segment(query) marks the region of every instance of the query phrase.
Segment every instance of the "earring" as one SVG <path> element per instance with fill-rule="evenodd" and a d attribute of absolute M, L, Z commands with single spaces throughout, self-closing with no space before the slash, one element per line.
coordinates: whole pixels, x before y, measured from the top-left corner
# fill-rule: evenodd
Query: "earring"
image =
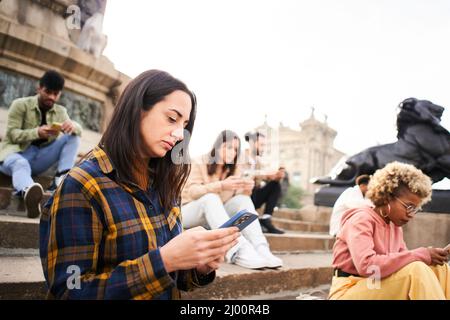
<path fill-rule="evenodd" d="M 388 216 L 388 214 L 385 215 L 383 212 L 383 211 L 380 207 L 379 211 L 380 209 L 380 214 L 383 218 L 387 218 Z M 389 212 L 390 214 L 390 207 L 388 203 Z"/>
<path fill-rule="evenodd" d="M 391 208 L 389 202 L 388 205 L 388 212 L 387 216 L 390 215 L 391 211 Z"/>

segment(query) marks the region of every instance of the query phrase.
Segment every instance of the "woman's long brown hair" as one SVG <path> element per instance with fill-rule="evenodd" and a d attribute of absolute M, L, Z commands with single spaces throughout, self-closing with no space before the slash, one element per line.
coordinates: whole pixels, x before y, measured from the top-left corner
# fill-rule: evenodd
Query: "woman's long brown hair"
<path fill-rule="evenodd" d="M 158 70 L 149 70 L 141 74 L 129 83 L 119 98 L 110 122 L 100 141 L 99 145 L 107 154 L 117 172 L 118 181 L 125 184 L 136 183 L 132 168 L 134 168 L 136 161 L 142 153 L 140 148 L 144 145 L 140 134 L 141 114 L 151 109 L 157 103 L 161 101 L 168 95 L 177 90 L 181 90 L 190 96 L 192 107 L 188 123 L 185 129 L 189 132 L 185 140 L 177 142 L 172 151 L 179 150 L 179 155 L 184 160 L 179 163 L 173 163 L 170 151 L 162 158 L 152 158 L 149 163 L 149 174 L 152 181 L 152 186 L 158 193 L 164 210 L 169 210 L 180 201 L 181 191 L 190 173 L 190 160 L 188 150 L 189 139 L 192 134 L 196 113 L 196 99 L 194 94 L 188 89 L 186 85 L 166 72 Z M 181 149 L 177 148 L 177 144 L 183 144 Z"/>
<path fill-rule="evenodd" d="M 238 149 L 236 155 L 232 164 L 228 164 L 224 163 L 224 171 L 226 171 L 226 178 L 234 174 L 236 170 L 237 163 L 240 155 L 240 150 L 241 142 L 239 136 L 234 132 L 230 130 L 223 130 L 217 137 L 212 149 L 208 154 L 207 172 L 210 176 L 215 174 L 217 169 L 217 153 L 221 148 L 224 143 L 229 142 L 235 139 L 239 140 L 238 141 Z"/>

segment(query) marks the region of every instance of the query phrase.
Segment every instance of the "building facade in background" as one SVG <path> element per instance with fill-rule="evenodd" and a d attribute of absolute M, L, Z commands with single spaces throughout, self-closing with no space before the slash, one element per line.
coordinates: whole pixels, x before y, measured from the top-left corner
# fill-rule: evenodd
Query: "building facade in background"
<path fill-rule="evenodd" d="M 312 194 L 317 187 L 309 182 L 311 178 L 328 175 L 329 173 L 346 154 L 334 148 L 334 140 L 337 134 L 335 130 L 328 126 L 326 120 L 322 122 L 315 118 L 313 109 L 309 118 L 299 124 L 299 128 L 292 129 L 280 123 L 278 127 L 274 128 L 269 126 L 266 120 L 263 125 L 256 127 L 254 131 L 259 131 L 266 135 L 267 139 L 266 153 L 267 161 L 274 167 L 284 166 L 289 174 L 290 183 L 301 188 Z"/>

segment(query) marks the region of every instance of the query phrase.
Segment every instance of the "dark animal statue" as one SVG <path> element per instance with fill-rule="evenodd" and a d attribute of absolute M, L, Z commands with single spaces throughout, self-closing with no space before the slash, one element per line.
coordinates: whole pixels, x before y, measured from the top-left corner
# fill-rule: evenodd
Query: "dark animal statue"
<path fill-rule="evenodd" d="M 327 177 L 312 180 L 317 184 L 328 184 L 332 186 L 350 186 L 354 185 L 356 177 L 362 174 L 372 174 L 378 169 L 393 161 L 397 161 L 411 164 L 420 169 L 436 183 L 446 177 L 450 179 L 450 132 L 441 125 L 441 118 L 444 111 L 443 107 L 426 100 L 420 100 L 413 98 L 409 98 L 400 103 L 397 119 L 398 142 L 371 147 L 357 154 L 350 157 L 346 160 L 346 166 L 335 178 Z"/>

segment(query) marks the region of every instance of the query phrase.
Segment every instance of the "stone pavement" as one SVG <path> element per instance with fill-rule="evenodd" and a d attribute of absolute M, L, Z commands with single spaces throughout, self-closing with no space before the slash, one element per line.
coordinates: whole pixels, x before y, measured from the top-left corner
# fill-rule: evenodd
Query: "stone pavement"
<path fill-rule="evenodd" d="M 217 277 L 213 284 L 205 288 L 199 289 L 189 293 L 183 293 L 183 299 L 278 299 L 293 299 L 303 291 L 307 291 L 320 285 L 328 285 L 331 280 L 331 254 L 311 253 L 309 254 L 284 254 L 278 255 L 283 261 L 285 265 L 278 269 L 249 270 L 238 266 L 224 263 L 217 272 Z M 0 299 L 45 299 L 45 284 L 40 260 L 37 249 L 8 249 L 2 248 L 0 252 Z"/>
<path fill-rule="evenodd" d="M 318 295 L 322 298 L 326 297 L 331 278 L 331 251 L 334 240 L 327 233 L 329 216 L 331 212 L 329 208 L 319 208 L 312 206 L 307 206 L 299 210 L 284 209 L 276 211 L 274 215 L 274 223 L 287 231 L 284 235 L 265 234 L 273 252 L 283 260 L 284 267 L 277 269 L 250 270 L 234 265 L 224 263 L 217 272 L 216 280 L 210 286 L 181 295 L 185 299 L 295 299 L 299 297 L 303 299 L 314 299 Z M 0 209 L 0 299 L 44 299 L 46 290 L 38 249 L 39 245 L 39 219 L 27 219 L 24 209 L 14 197 L 6 179 L 0 176 L 0 186 L 4 198 L 3 205 Z M 50 181 L 43 181 L 44 184 Z"/>
<path fill-rule="evenodd" d="M 295 254 L 277 254 L 283 261 L 285 266 L 276 270 L 272 269 L 254 270 L 246 269 L 239 266 L 228 264 L 223 264 L 217 273 L 217 278 L 209 287 L 196 290 L 191 293 L 184 294 L 183 299 L 293 299 L 303 291 L 322 285 L 327 285 L 331 283 L 332 272 L 331 263 L 332 258 L 331 253 L 303 253 Z"/>
<path fill-rule="evenodd" d="M 309 293 L 322 286 L 322 298 L 327 296 L 327 286 L 331 280 L 331 248 L 333 241 L 325 232 L 319 232 L 287 230 L 286 234 L 276 235 L 266 234 L 267 238 L 272 249 L 284 262 L 284 267 L 277 269 L 252 270 L 224 263 L 218 271 L 216 279 L 212 285 L 189 293 L 183 293 L 183 299 L 296 299 L 299 295 L 304 299 L 313 297 Z M 39 226 L 39 219 L 29 219 L 24 216 L 24 212 L 9 209 L 0 210 L 0 299 L 43 299 L 46 291 L 41 264 L 38 254 Z M 324 224 L 318 217 L 307 212 L 315 208 L 310 208 L 302 211 L 281 211 L 277 212 L 278 217 L 296 222 L 303 222 L 313 225 Z"/>

